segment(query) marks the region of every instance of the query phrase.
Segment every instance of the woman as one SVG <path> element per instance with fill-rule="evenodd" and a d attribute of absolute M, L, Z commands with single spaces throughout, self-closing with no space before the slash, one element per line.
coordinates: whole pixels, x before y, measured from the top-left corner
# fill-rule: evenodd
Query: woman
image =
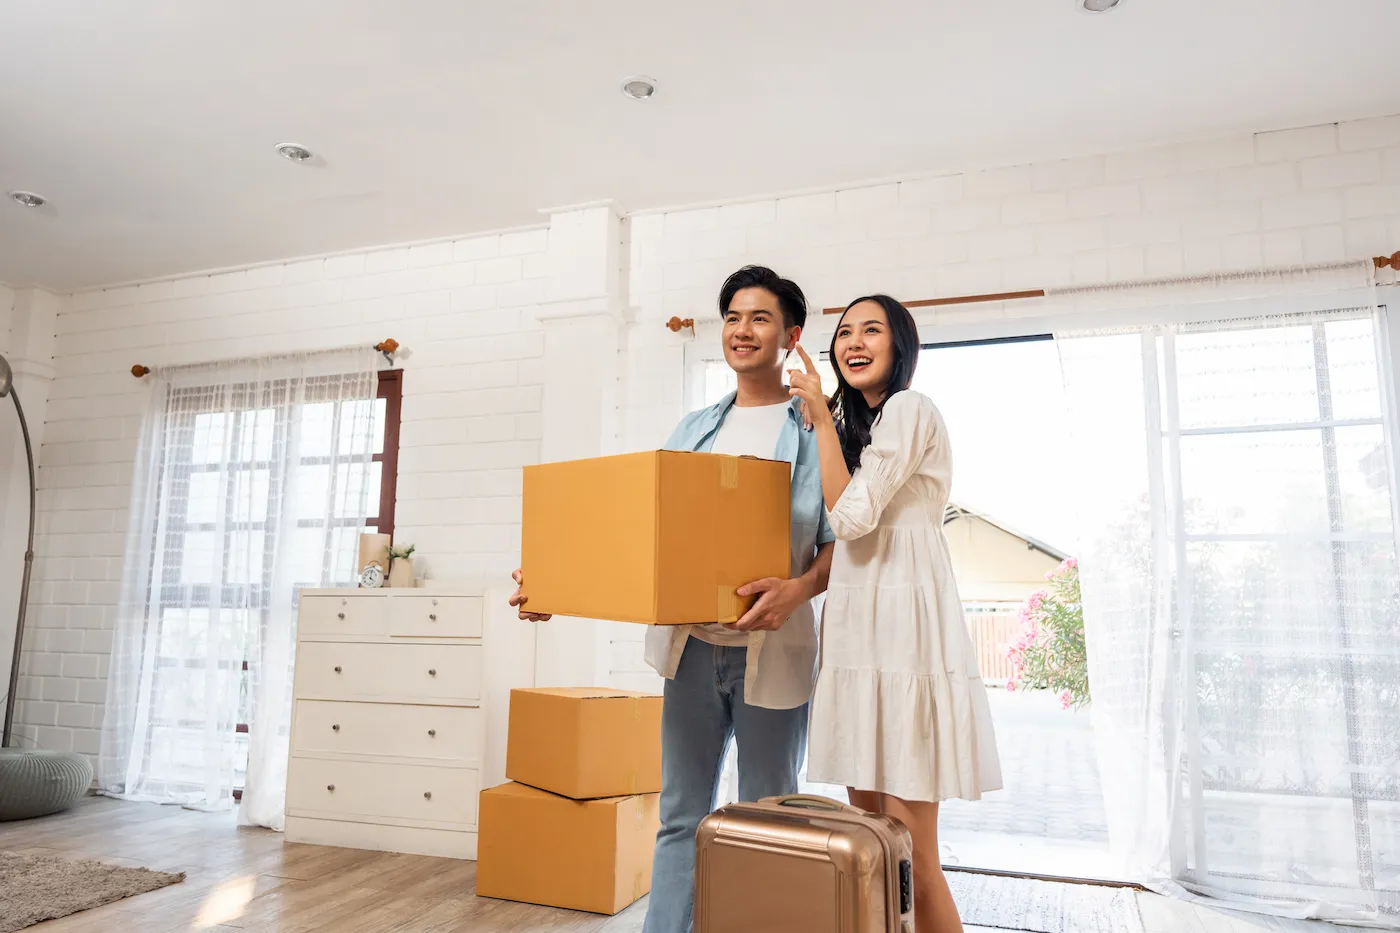
<path fill-rule="evenodd" d="M 837 538 L 822 628 L 821 667 L 811 712 L 808 781 L 847 785 L 852 805 L 897 817 L 909 828 L 914 840 L 915 917 L 918 928 L 955 933 L 962 927 L 940 863 L 937 832 L 938 802 L 952 798 L 976 799 L 1002 785 L 988 703 L 954 579 L 942 522 L 951 484 L 951 451 L 943 419 L 931 400 L 909 388 L 919 351 L 916 325 L 908 309 L 891 297 L 879 295 L 853 301 L 839 321 L 829 352 L 838 383 L 828 407 L 815 365 L 799 346 L 806 372 L 790 372 L 791 393 L 807 402 L 817 435 L 822 487 L 831 526 Z"/>

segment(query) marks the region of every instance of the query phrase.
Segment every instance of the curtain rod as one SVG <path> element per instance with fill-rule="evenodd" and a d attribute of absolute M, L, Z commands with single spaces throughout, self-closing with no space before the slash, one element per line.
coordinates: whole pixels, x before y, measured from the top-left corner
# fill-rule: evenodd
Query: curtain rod
<path fill-rule="evenodd" d="M 400 344 L 392 338 L 388 338 L 372 346 L 374 349 L 382 353 L 389 362 L 393 363 L 393 354 L 399 349 Z M 141 378 L 151 373 L 153 368 L 140 364 L 135 364 L 130 371 L 134 377 Z M 209 365 L 221 362 L 232 362 L 236 360 L 212 360 L 199 363 L 185 364 L 167 368 L 172 369 L 179 369 L 194 366 Z M 314 353 L 330 353 L 345 349 L 354 349 L 354 347 L 345 347 L 343 348 L 333 348 L 320 351 L 310 351 Z M 271 357 L 286 356 L 295 354 L 278 354 Z"/>
<path fill-rule="evenodd" d="M 1074 286 L 1050 290 L 1050 294 L 1063 294 L 1120 289 L 1160 284 L 1199 282 L 1236 278 L 1247 278 L 1274 272 L 1301 271 L 1316 271 L 1341 268 L 1364 263 L 1364 259 L 1343 262 L 1319 264 L 1281 269 L 1264 269 L 1252 272 L 1225 272 L 1196 276 L 1149 280 L 1140 280 L 1089 286 Z M 949 305 L 1007 301 L 1046 297 L 1045 288 L 1019 291 L 958 296 L 904 302 L 909 309 Z M 1389 256 L 1375 256 L 1371 261 L 1375 269 L 1390 268 L 1400 273 L 1400 250 Z M 839 314 L 845 311 L 845 307 L 823 308 L 823 314 Z"/>

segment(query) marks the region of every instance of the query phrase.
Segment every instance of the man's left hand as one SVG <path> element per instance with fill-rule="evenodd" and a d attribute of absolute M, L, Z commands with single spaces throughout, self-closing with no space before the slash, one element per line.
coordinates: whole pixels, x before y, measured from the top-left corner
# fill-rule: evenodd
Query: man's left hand
<path fill-rule="evenodd" d="M 779 629 L 806 597 L 800 580 L 786 580 L 775 578 L 765 578 L 742 586 L 737 591 L 740 596 L 761 594 L 751 609 L 732 625 L 737 631 L 770 631 Z"/>

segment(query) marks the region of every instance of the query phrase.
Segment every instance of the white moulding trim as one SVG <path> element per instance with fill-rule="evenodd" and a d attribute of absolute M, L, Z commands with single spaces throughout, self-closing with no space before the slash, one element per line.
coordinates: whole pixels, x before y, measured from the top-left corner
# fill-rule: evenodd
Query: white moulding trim
<path fill-rule="evenodd" d="M 628 308 L 619 305 L 605 296 L 598 296 L 589 298 L 562 300 L 542 303 L 537 306 L 536 319 L 543 323 L 605 317 L 621 323 L 627 323 L 631 316 Z"/>

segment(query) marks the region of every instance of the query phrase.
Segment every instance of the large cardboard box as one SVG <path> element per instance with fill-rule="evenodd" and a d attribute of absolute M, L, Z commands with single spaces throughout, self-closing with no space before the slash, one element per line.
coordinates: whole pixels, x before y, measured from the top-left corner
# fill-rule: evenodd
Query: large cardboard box
<path fill-rule="evenodd" d="M 657 794 L 576 801 L 513 782 L 481 791 L 478 818 L 476 895 L 612 915 L 650 892 L 653 847 L 659 827 Z"/>
<path fill-rule="evenodd" d="M 522 570 L 529 611 L 558 615 L 655 624 L 734 622 L 751 606 L 756 597 L 738 598 L 737 587 L 764 577 L 787 578 L 790 568 L 790 465 L 785 462 L 700 453 L 657 451 L 524 467 L 523 488 Z"/>
<path fill-rule="evenodd" d="M 506 778 L 570 798 L 585 799 L 660 792 L 661 782 L 661 750 L 660 739 L 662 696 L 603 688 L 534 688 L 510 691 Z"/>

